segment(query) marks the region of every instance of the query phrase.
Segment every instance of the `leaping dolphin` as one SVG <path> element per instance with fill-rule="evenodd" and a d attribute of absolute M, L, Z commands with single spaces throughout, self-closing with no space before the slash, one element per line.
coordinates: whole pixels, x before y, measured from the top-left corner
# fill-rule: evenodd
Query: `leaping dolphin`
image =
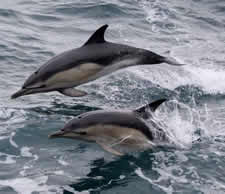
<path fill-rule="evenodd" d="M 50 135 L 49 134 L 49 138 L 70 138 L 77 139 L 94 142 L 100 145 L 103 149 L 116 155 L 122 155 L 124 154 L 115 149 L 115 145 L 120 145 L 129 147 L 138 148 L 144 149 L 153 147 L 155 142 L 163 140 L 164 141 L 168 140 L 166 133 L 152 120 L 152 112 L 154 112 L 160 104 L 167 100 L 165 99 L 161 99 L 146 105 L 133 111 L 108 111 L 100 110 L 88 112 L 83 114 L 79 115 L 70 121 L 60 130 Z M 145 122 L 146 119 L 150 119 L 148 123 Z"/>
<path fill-rule="evenodd" d="M 11 98 L 16 98 L 21 96 L 44 92 L 57 91 L 65 95 L 73 97 L 80 97 L 86 95 L 86 92 L 73 88 L 85 83 L 89 82 L 123 68 L 138 65 L 166 63 L 173 65 L 181 65 L 173 59 L 164 57 L 145 49 L 137 48 L 126 45 L 105 41 L 104 35 L 108 25 L 104 25 L 95 31 L 83 46 L 62 53 L 54 57 L 42 66 L 29 77 L 28 78 L 20 90 L 12 95 Z"/>

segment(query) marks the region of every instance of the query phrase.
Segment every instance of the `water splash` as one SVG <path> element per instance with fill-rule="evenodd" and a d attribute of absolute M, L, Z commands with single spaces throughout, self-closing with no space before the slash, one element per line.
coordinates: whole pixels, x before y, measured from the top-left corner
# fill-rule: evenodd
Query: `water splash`
<path fill-rule="evenodd" d="M 184 148 L 191 148 L 192 144 L 200 139 L 205 137 L 207 133 L 207 128 L 205 125 L 206 120 L 207 122 L 207 116 L 208 118 L 207 112 L 203 113 L 199 111 L 199 107 L 196 107 L 196 104 L 192 107 L 183 103 L 177 101 L 177 100 L 167 101 L 166 105 L 162 105 L 156 113 L 156 117 L 154 117 L 161 126 L 166 132 L 167 134 L 170 138 L 171 143 L 173 143 L 179 147 Z M 201 130 L 201 133 L 198 133 L 198 130 Z M 204 116 L 206 119 L 202 119 Z"/>

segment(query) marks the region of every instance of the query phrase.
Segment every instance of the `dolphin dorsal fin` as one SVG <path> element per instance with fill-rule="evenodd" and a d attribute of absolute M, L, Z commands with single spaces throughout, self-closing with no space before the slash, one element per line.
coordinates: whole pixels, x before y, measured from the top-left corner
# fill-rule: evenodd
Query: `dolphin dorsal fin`
<path fill-rule="evenodd" d="M 106 28 L 107 30 L 108 25 L 107 24 L 102 26 L 94 32 L 89 39 L 85 42 L 84 46 L 87 45 L 97 43 L 104 43 L 105 41 L 104 36 Z"/>
<path fill-rule="evenodd" d="M 155 112 L 155 110 L 164 102 L 168 100 L 166 99 L 161 99 L 157 100 L 141 107 L 133 111 L 137 113 L 142 117 L 146 119 L 149 118 L 150 115 L 147 113 L 148 108 L 149 109 L 153 112 Z"/>

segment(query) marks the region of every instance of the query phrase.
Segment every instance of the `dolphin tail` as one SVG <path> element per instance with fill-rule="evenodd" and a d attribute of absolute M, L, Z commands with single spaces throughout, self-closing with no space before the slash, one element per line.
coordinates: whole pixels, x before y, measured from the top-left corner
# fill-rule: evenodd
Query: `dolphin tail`
<path fill-rule="evenodd" d="M 167 63 L 171 65 L 178 66 L 182 66 L 187 64 L 178 63 L 180 62 L 176 61 L 176 59 L 169 57 L 163 57 L 162 62 Z"/>

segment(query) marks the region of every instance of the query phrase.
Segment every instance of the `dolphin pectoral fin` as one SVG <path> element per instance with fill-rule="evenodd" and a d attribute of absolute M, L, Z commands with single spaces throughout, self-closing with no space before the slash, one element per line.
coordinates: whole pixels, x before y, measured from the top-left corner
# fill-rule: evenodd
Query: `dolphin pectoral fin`
<path fill-rule="evenodd" d="M 103 143 L 97 142 L 104 150 L 118 156 L 122 156 L 123 154 L 122 153 L 117 151 L 111 147 Z"/>
<path fill-rule="evenodd" d="M 77 89 L 71 88 L 68 88 L 64 89 L 58 90 L 59 92 L 67 96 L 74 97 L 81 97 L 86 95 L 88 94 L 84 91 L 79 90 Z"/>

